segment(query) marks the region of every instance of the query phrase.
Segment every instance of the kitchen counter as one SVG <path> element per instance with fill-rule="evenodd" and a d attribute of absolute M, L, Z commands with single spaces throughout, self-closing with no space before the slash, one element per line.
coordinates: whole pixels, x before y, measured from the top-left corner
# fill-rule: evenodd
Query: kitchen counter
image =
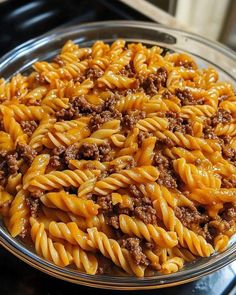
<path fill-rule="evenodd" d="M 117 291 L 96 289 L 73 284 L 59 280 L 60 279 L 53 278 L 27 265 L 1 247 L 0 248 L 0 295 L 44 295 L 81 294 L 92 294 L 96 291 L 96 295 L 105 295 L 110 294 L 114 295 L 127 294 L 134 294 L 132 291 Z M 236 290 L 232 290 L 236 284 L 236 260 L 235 262 L 214 273 L 203 278 L 197 281 L 176 287 L 147 291 L 135 291 L 135 294 L 148 294 L 150 295 L 154 294 L 169 295 L 175 294 L 188 295 L 194 294 L 199 295 L 222 295 L 229 294 L 231 295 L 236 294 Z"/>

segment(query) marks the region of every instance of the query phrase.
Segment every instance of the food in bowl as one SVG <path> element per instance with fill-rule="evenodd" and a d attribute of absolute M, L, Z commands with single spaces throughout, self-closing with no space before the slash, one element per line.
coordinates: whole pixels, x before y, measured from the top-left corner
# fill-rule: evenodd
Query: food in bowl
<path fill-rule="evenodd" d="M 200 69 L 192 57 L 184 53 L 173 53 L 164 51 L 157 46 L 147 47 L 140 43 L 127 44 L 121 39 L 110 45 L 98 41 L 90 48 L 81 48 L 70 40 L 65 44 L 60 53 L 52 62 L 40 61 L 33 64 L 34 71 L 27 76 L 17 74 L 8 82 L 1 80 L 0 89 L 1 113 L 0 150 L 1 187 L 0 196 L 1 214 L 8 229 L 12 236 L 34 244 L 36 252 L 45 259 L 64 267 L 72 265 L 89 274 L 104 273 L 115 274 L 119 268 L 126 273 L 140 277 L 153 271 L 168 274 L 179 271 L 186 263 L 201 257 L 208 257 L 216 251 L 224 251 L 231 236 L 235 233 L 236 162 L 235 113 L 236 97 L 231 83 L 218 81 L 218 73 L 214 68 Z"/>

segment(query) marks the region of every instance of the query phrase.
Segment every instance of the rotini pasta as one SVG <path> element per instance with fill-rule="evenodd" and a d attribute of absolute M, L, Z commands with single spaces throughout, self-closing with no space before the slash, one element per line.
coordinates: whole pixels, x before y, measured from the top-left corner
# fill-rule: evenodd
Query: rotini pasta
<path fill-rule="evenodd" d="M 92 201 L 90 200 L 86 200 L 77 198 L 75 195 L 70 195 L 66 193 L 63 191 L 56 193 L 49 193 L 42 196 L 41 199 L 42 203 L 46 206 L 50 208 L 58 208 L 64 211 L 68 211 L 80 216 L 85 217 L 89 217 L 98 214 L 98 210 L 99 206 Z"/>
<path fill-rule="evenodd" d="M 119 217 L 120 227 L 123 232 L 131 236 L 134 235 L 140 238 L 144 237 L 149 243 L 152 239 L 156 245 L 162 247 L 173 247 L 177 244 L 177 240 L 176 235 L 174 232 L 166 232 L 164 229 L 154 225 L 150 224 L 144 225 L 146 224 L 137 219 L 128 216 L 123 214 L 122 213 Z"/>

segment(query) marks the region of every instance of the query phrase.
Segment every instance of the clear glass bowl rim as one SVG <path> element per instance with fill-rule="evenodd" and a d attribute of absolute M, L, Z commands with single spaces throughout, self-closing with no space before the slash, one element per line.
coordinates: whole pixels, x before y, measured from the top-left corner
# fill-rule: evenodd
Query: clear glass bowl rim
<path fill-rule="evenodd" d="M 0 244 L 10 252 L 28 264 L 50 275 L 70 282 L 98 288 L 124 290 L 133 290 L 150 289 L 168 287 L 190 282 L 219 269 L 228 264 L 236 259 L 236 243 L 224 252 L 216 256 L 213 262 L 209 257 L 206 262 L 196 267 L 194 265 L 189 269 L 184 269 L 176 273 L 169 275 L 162 275 L 140 278 L 126 276 L 122 277 L 118 276 L 96 275 L 88 275 L 69 268 L 61 268 L 45 260 L 21 245 L 16 239 L 12 238 L 2 226 L 0 226 Z M 60 29 L 53 31 L 24 43 L 3 56 L 0 60 L 0 75 L 3 68 L 7 68 L 8 64 L 13 61 L 20 55 L 27 54 L 28 51 L 32 51 L 37 48 L 57 38 L 70 38 L 71 33 L 82 34 L 91 29 L 112 28 L 122 27 L 127 28 L 144 28 L 152 30 L 161 31 L 168 34 L 173 34 L 177 33 L 201 43 L 214 49 L 230 59 L 235 63 L 236 57 L 235 53 L 230 49 L 216 42 L 211 41 L 203 37 L 177 29 L 171 28 L 163 25 L 146 22 L 130 21 L 107 21 L 103 22 L 96 22 Z"/>

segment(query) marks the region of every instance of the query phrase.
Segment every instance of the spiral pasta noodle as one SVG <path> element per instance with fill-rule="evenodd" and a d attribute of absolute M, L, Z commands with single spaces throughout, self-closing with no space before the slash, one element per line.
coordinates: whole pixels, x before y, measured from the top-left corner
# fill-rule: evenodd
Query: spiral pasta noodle
<path fill-rule="evenodd" d="M 30 181 L 29 182 L 28 188 L 30 191 L 34 191 L 35 189 L 48 190 L 55 188 L 67 187 L 71 185 L 78 187 L 82 184 L 89 179 L 93 178 L 95 176 L 99 175 L 99 171 L 95 170 L 92 171 L 88 170 L 80 171 L 82 170 L 75 170 L 73 171 L 69 170 L 66 170 L 62 171 L 53 171 L 47 174 L 42 175 L 38 175 Z"/>
<path fill-rule="evenodd" d="M 45 258 L 50 261 L 53 261 L 56 265 L 61 266 L 65 266 L 69 265 L 72 261 L 72 255 L 68 252 L 63 244 L 56 242 L 58 243 L 53 243 L 52 239 L 48 237 L 43 224 L 38 223 L 37 221 L 32 218 L 30 219 L 31 225 L 31 235 L 33 242 L 34 240 L 36 252 L 41 256 Z"/>
<path fill-rule="evenodd" d="M 87 250 L 91 250 L 92 248 L 88 245 L 87 241 L 88 239 L 87 234 L 82 231 L 78 228 L 77 224 L 73 222 L 67 224 L 63 223 L 57 223 L 52 221 L 49 225 L 49 233 L 53 236 L 60 239 L 64 239 L 68 241 L 71 244 L 75 245 L 79 245 L 82 249 Z"/>
<path fill-rule="evenodd" d="M 112 174 L 112 175 L 106 178 L 95 183 L 94 190 L 95 193 L 104 195 L 113 190 L 117 190 L 119 188 L 125 187 L 133 183 L 140 183 L 146 180 L 151 182 L 156 180 L 157 179 L 159 174 L 158 170 L 151 166 L 144 166 L 141 168 L 135 168 L 131 170 L 124 170 L 119 173 Z"/>
<path fill-rule="evenodd" d="M 68 194 L 63 191 L 62 191 L 58 193 L 49 193 L 41 197 L 41 200 L 44 205 L 50 208 L 58 208 L 64 211 L 68 211 L 80 216 L 85 217 L 89 217 L 98 214 L 98 210 L 99 206 L 98 205 L 93 203 L 93 201 L 80 199 L 73 195 Z"/>
<path fill-rule="evenodd" d="M 118 266 L 124 269 L 126 272 L 131 273 L 135 273 L 135 275 L 140 276 L 142 277 L 144 273 L 144 269 L 141 267 L 134 264 L 130 258 L 128 258 L 128 254 L 126 249 L 122 249 L 116 241 L 112 239 L 109 239 L 104 233 L 100 232 L 98 232 L 96 228 L 91 228 L 87 230 L 90 238 L 90 240 L 89 244 L 94 247 L 99 249 L 103 255 L 109 258 Z"/>
<path fill-rule="evenodd" d="M 138 237 L 141 238 L 143 237 L 148 241 L 154 240 L 155 244 L 157 244 L 157 246 L 164 247 L 174 247 L 177 243 L 177 241 L 176 234 L 172 232 L 167 232 L 163 229 L 157 226 L 151 224 L 145 225 L 142 221 L 135 219 L 123 214 L 122 213 L 119 217 L 120 227 L 123 232 L 129 235 L 133 234 Z"/>
<path fill-rule="evenodd" d="M 174 215 L 174 211 L 167 205 L 166 201 L 162 198 L 159 199 L 160 203 L 156 200 L 155 202 L 154 200 L 154 207 L 156 208 L 158 213 L 160 217 L 163 221 L 165 225 L 169 230 L 173 230 L 176 231 L 180 243 L 183 247 L 187 246 L 192 253 L 203 257 L 206 256 L 211 256 L 209 255 L 213 253 L 213 247 L 209 244 L 207 243 L 203 237 L 196 234 L 192 231 L 183 226 L 179 219 Z"/>
<path fill-rule="evenodd" d="M 27 218 L 29 215 L 29 210 L 26 204 L 26 193 L 24 190 L 20 190 L 12 202 L 9 211 L 9 217 L 8 215 L 9 220 L 7 222 L 7 227 L 9 230 L 12 236 L 15 237 L 19 235 L 20 234 L 22 234 L 26 227 L 28 222 Z"/>

